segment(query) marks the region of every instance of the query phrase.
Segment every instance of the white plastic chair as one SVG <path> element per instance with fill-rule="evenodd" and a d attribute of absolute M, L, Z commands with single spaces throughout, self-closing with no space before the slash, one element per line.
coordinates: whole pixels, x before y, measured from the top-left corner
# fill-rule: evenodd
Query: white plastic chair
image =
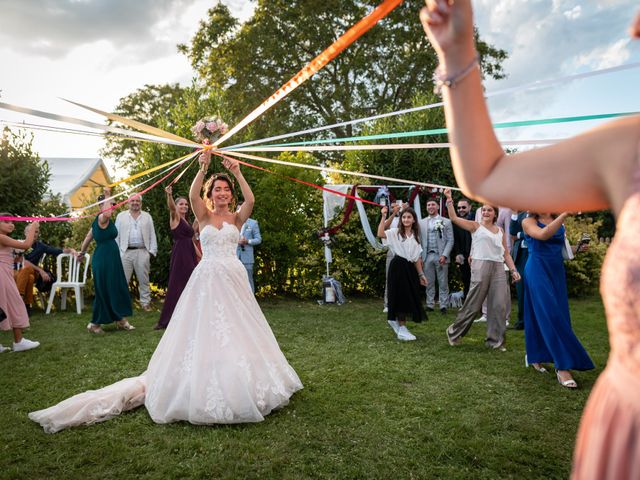
<path fill-rule="evenodd" d="M 66 305 L 67 291 L 73 288 L 75 295 L 77 313 L 80 314 L 84 305 L 83 296 L 83 289 L 86 283 L 88 273 L 90 254 L 84 254 L 84 262 L 79 262 L 73 254 L 62 254 L 57 256 L 56 274 L 58 279 L 52 285 L 47 307 L 46 314 L 50 313 L 53 302 L 56 293 L 60 288 L 61 294 L 61 310 L 66 310 Z"/>

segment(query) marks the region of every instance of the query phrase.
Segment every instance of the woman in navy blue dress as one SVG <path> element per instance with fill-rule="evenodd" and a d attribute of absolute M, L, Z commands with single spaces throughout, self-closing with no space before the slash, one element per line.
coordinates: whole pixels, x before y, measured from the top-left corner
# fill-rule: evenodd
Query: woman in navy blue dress
<path fill-rule="evenodd" d="M 561 385 L 568 388 L 576 388 L 577 385 L 569 370 L 588 370 L 594 368 L 594 364 L 571 328 L 563 255 L 562 251 L 565 244 L 565 230 L 563 222 L 568 213 L 563 213 L 556 217 L 548 214 L 531 214 L 522 223 L 529 249 L 529 256 L 525 269 L 525 282 L 524 313 L 526 356 L 527 362 L 540 372 L 546 372 L 541 363 L 554 363 L 558 380 Z"/>

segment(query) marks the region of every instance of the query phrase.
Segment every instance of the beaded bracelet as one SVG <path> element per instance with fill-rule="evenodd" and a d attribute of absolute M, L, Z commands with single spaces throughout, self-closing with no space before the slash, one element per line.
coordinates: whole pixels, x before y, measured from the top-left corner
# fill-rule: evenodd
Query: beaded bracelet
<path fill-rule="evenodd" d="M 448 75 L 440 64 L 435 71 L 433 77 L 435 85 L 434 90 L 436 94 L 440 95 L 443 87 L 453 88 L 462 80 L 471 73 L 473 69 L 479 66 L 479 55 L 476 55 L 470 63 L 462 70 L 452 75 Z"/>

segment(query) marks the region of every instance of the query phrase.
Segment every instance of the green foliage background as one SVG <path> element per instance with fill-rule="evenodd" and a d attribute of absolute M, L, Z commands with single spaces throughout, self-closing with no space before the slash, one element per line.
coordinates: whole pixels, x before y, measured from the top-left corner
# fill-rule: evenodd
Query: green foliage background
<path fill-rule="evenodd" d="M 232 126 L 379 2 L 375 0 L 317 1 L 258 0 L 254 15 L 242 25 L 222 2 L 211 8 L 191 42 L 178 47 L 190 60 L 197 76 L 190 85 L 148 85 L 120 99 L 116 113 L 189 138 L 193 124 L 204 116 L 219 116 Z M 296 130 L 440 101 L 432 93 L 431 74 L 436 64 L 435 53 L 427 43 L 417 19 L 417 6 L 406 1 L 330 64 L 257 121 L 233 137 L 233 142 L 253 140 Z M 372 183 L 361 177 L 331 174 L 287 166 L 260 165 L 270 168 L 272 174 L 241 167 L 257 198 L 253 216 L 260 224 L 264 242 L 256 250 L 256 283 L 258 296 L 292 295 L 299 297 L 318 297 L 325 268 L 323 247 L 315 235 L 322 227 L 322 192 L 287 180 L 287 176 L 322 185 L 328 183 Z M 447 149 L 357 151 L 344 154 L 281 154 L 275 158 L 301 163 L 454 186 L 455 182 Z M 57 197 L 40 203 L 47 189 L 48 167 L 32 150 L 29 136 L 5 130 L 1 150 L 3 174 L 0 178 L 0 208 L 21 215 L 61 213 L 64 209 Z M 365 239 L 356 210 L 347 225 L 336 235 L 330 272 L 342 282 L 345 294 L 383 295 L 385 254 L 371 248 Z M 102 153 L 132 175 L 185 155 L 185 148 L 110 138 Z M 436 108 L 307 136 L 303 140 L 332 136 L 371 135 L 444 127 L 444 111 Z M 167 285 L 171 240 L 164 188 L 168 180 L 144 195 L 143 208 L 151 213 L 155 222 L 159 246 L 158 256 L 152 261 L 151 281 L 161 289 Z M 572 295 L 589 294 L 595 289 L 605 246 L 595 246 L 566 267 Z M 53 244 L 79 247 L 91 224 L 91 218 L 69 224 L 54 222 L 42 226 L 42 238 Z M 504 74 L 501 65 L 507 54 L 477 38 L 483 75 L 500 79 Z M 595 215 L 596 222 L 575 225 L 577 235 L 586 230 L 596 239 L 598 230 L 611 231 L 608 217 Z M 174 196 L 186 196 L 195 170 L 194 166 L 173 187 Z M 388 143 L 425 142 L 446 142 L 446 135 L 384 141 Z M 369 221 L 374 229 L 379 220 L 379 210 L 367 206 Z M 219 162 L 214 161 L 210 172 L 223 170 Z M 457 275 L 451 270 L 452 287 L 457 289 Z M 422 195 L 423 200 L 434 193 L 426 191 Z M 341 221 L 340 211 L 332 223 Z"/>

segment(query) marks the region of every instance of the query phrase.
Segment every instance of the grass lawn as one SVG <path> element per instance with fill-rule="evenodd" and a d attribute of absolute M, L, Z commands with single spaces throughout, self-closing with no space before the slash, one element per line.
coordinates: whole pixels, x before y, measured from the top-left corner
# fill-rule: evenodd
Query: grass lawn
<path fill-rule="evenodd" d="M 455 314 L 432 313 L 428 322 L 410 328 L 419 340 L 407 343 L 397 342 L 386 322 L 381 300 L 359 299 L 342 306 L 320 306 L 311 302 L 282 301 L 262 302 L 263 310 L 284 352 L 305 385 L 286 408 L 272 414 L 262 423 L 228 426 L 194 426 L 187 423 L 155 425 L 143 407 L 106 422 L 49 435 L 26 417 L 28 412 L 47 407 L 74 394 L 142 373 L 162 333 L 151 330 L 160 313 L 136 311 L 131 321 L 138 329 L 131 332 L 108 330 L 105 336 L 90 336 L 85 329 L 90 313 L 35 313 L 27 337 L 41 341 L 41 347 L 31 352 L 0 354 L 0 450 L 0 478 L 55 479 L 192 478 L 330 479 L 461 478 L 479 479 L 568 478 L 578 422 L 589 393 L 606 360 L 609 346 L 603 309 L 599 297 L 571 302 L 574 329 L 597 365 L 596 371 L 575 373 L 580 388 L 574 392 L 559 386 L 553 373 L 543 374 L 524 368 L 524 332 L 508 330 L 507 352 L 490 351 L 483 346 L 485 324 L 475 324 L 461 346 L 450 348 L 443 333 Z M 11 336 L 3 331 L 0 341 L 7 346 Z"/>

